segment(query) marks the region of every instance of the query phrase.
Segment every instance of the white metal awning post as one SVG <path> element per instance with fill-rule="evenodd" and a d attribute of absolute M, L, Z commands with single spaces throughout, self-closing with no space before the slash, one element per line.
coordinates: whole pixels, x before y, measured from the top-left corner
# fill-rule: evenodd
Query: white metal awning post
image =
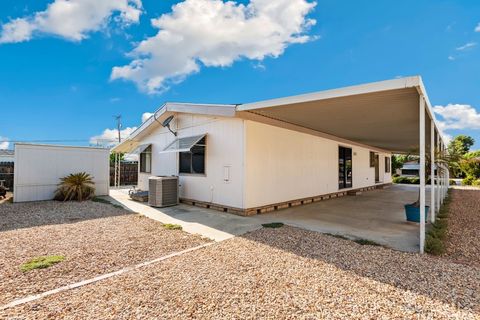
<path fill-rule="evenodd" d="M 445 196 L 445 168 L 444 164 L 442 164 L 442 168 L 441 185 L 441 204 L 443 205 L 444 200 Z M 445 147 L 443 143 L 442 144 L 442 155 L 444 158 L 445 154 Z"/>
<path fill-rule="evenodd" d="M 419 242 L 420 249 L 420 253 L 424 254 L 425 232 L 425 170 L 425 101 L 423 95 L 420 95 L 419 112 L 419 130 L 420 162 L 419 174 L 420 176 L 420 244 Z"/>
<path fill-rule="evenodd" d="M 437 165 L 436 184 L 436 207 L 438 213 L 440 209 L 440 185 L 440 178 L 441 168 L 441 164 L 439 163 L 438 167 Z M 437 138 L 436 140 L 437 144 L 437 148 L 439 155 L 441 155 L 440 150 L 440 135 L 438 131 L 437 132 Z"/>
<path fill-rule="evenodd" d="M 430 173 L 431 171 L 430 178 L 431 182 L 430 187 L 431 187 L 430 202 L 431 222 L 434 223 L 435 221 L 435 186 L 435 126 L 434 121 L 431 121 L 430 134 Z"/>

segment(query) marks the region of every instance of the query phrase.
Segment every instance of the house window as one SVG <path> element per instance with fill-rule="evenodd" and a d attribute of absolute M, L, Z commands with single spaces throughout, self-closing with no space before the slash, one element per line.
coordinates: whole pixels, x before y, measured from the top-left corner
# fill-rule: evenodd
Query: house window
<path fill-rule="evenodd" d="M 190 174 L 205 174 L 205 158 L 206 142 L 206 138 L 204 137 L 194 145 L 189 151 L 185 152 L 179 152 L 179 173 Z"/>
<path fill-rule="evenodd" d="M 339 180 L 339 189 L 348 188 L 352 188 L 352 149 L 339 146 L 339 170 L 338 174 Z"/>
<path fill-rule="evenodd" d="M 417 169 L 402 169 L 402 171 L 401 169 L 402 175 L 410 175 L 419 176 L 419 170 Z"/>
<path fill-rule="evenodd" d="M 386 173 L 390 173 L 391 169 L 390 157 L 385 157 L 385 171 Z"/>
<path fill-rule="evenodd" d="M 140 153 L 140 172 L 143 173 L 151 173 L 151 153 L 152 147 L 150 146 Z"/>
<path fill-rule="evenodd" d="M 375 156 L 375 152 L 370 151 L 370 166 L 371 168 L 375 167 L 375 163 L 376 161 Z"/>

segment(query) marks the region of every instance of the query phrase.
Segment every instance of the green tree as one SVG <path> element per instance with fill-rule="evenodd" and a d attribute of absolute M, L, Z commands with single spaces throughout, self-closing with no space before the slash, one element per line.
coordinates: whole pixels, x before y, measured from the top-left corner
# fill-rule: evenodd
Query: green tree
<path fill-rule="evenodd" d="M 449 154 L 458 154 L 462 156 L 469 152 L 471 147 L 474 145 L 475 141 L 472 137 L 465 135 L 458 135 L 449 142 L 448 148 Z"/>
<path fill-rule="evenodd" d="M 115 153 L 111 152 L 113 153 L 110 153 L 110 163 L 113 164 L 115 163 Z M 120 157 L 120 161 L 123 161 L 124 159 L 125 154 L 123 153 L 119 153 Z"/>
<path fill-rule="evenodd" d="M 462 184 L 469 185 L 480 179 L 480 150 L 475 150 L 477 151 L 472 151 L 465 154 L 459 162 L 459 168 L 463 174 L 464 179 Z"/>
<path fill-rule="evenodd" d="M 463 178 L 467 175 L 464 169 L 460 164 L 464 157 L 468 154 L 471 147 L 475 142 L 475 141 L 472 137 L 464 135 L 459 135 L 450 141 L 448 146 L 449 162 L 449 166 L 450 172 L 452 177 Z"/>
<path fill-rule="evenodd" d="M 409 155 L 405 155 L 395 154 L 391 156 L 392 168 L 393 173 L 395 173 L 397 169 L 401 169 L 403 167 L 404 163 L 411 160 Z"/>
<path fill-rule="evenodd" d="M 477 151 L 471 151 L 465 154 L 463 158 L 466 159 L 480 158 L 480 150 L 475 150 Z"/>

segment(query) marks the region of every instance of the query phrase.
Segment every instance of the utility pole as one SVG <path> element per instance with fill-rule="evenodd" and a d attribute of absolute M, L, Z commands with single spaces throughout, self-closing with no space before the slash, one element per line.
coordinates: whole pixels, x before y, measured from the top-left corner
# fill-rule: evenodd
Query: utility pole
<path fill-rule="evenodd" d="M 120 172 L 121 157 L 119 153 L 115 153 L 114 159 L 115 164 L 114 173 L 114 184 L 115 188 L 120 186 L 120 182 L 121 170 Z M 121 143 L 121 129 L 122 125 L 121 124 L 121 120 L 122 116 L 121 115 L 118 115 L 114 116 L 117 123 L 118 139 L 118 143 Z"/>
<path fill-rule="evenodd" d="M 121 129 L 122 125 L 121 124 L 121 120 L 122 116 L 121 115 L 117 115 L 116 117 L 115 115 L 115 118 L 117 122 L 118 137 L 118 141 L 120 144 L 121 140 Z"/>

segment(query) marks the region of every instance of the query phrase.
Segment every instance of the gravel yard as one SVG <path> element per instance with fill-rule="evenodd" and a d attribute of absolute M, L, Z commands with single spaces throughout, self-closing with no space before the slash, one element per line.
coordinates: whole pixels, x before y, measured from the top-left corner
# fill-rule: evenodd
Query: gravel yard
<path fill-rule="evenodd" d="M 446 256 L 455 261 L 462 263 L 473 265 L 480 266 L 480 190 L 461 190 L 451 189 L 451 203 L 449 209 L 449 223 L 447 237 Z"/>
<path fill-rule="evenodd" d="M 453 319 L 480 319 L 480 268 L 453 263 L 445 259 L 400 252 L 374 246 L 362 246 L 354 242 L 291 227 L 285 226 L 277 229 L 261 229 L 240 237 L 229 240 L 126 274 L 0 312 L 0 317 L 17 316 L 33 319 L 61 318 L 74 319 L 121 319 L 166 318 L 243 319 L 267 318 L 274 319 L 298 318 L 363 319 Z"/>
<path fill-rule="evenodd" d="M 48 201 L 44 202 L 24 203 L 16 204 L 4 203 L 0 205 L 0 305 L 25 296 L 37 293 L 113 271 L 207 242 L 207 240 L 179 231 L 165 230 L 160 223 L 111 205 L 89 201 L 83 202 L 63 202 Z M 62 255 L 66 257 L 65 261 L 54 265 L 47 269 L 38 269 L 23 273 L 19 267 L 31 258 L 46 255 Z"/>

